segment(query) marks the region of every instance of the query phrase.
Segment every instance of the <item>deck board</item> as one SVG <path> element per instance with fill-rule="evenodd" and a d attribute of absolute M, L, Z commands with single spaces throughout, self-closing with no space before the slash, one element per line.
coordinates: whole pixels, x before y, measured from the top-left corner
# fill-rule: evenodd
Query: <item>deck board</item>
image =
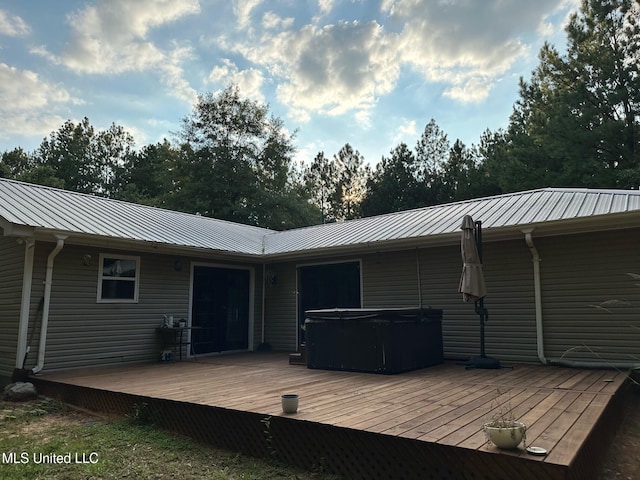
<path fill-rule="evenodd" d="M 461 364 L 449 363 L 396 375 L 384 375 L 307 369 L 303 366 L 288 364 L 286 356 L 278 354 L 246 354 L 200 358 L 196 361 L 175 362 L 44 373 L 38 377 L 49 382 L 253 413 L 269 416 L 282 416 L 300 421 L 414 441 L 431 443 L 481 453 L 472 460 L 480 465 L 492 465 L 483 454 L 500 454 L 567 469 L 576 458 L 595 425 L 626 378 L 625 373 L 605 370 L 585 370 L 535 365 L 520 365 L 498 370 L 466 370 Z M 498 404 L 510 406 L 516 418 L 527 424 L 527 444 L 547 448 L 548 456 L 534 458 L 523 451 L 502 452 L 487 444 L 482 426 L 498 408 Z M 300 407 L 298 414 L 286 416 L 281 412 L 279 396 L 284 393 L 300 394 Z M 518 470 L 510 463 L 504 463 L 504 471 Z"/>

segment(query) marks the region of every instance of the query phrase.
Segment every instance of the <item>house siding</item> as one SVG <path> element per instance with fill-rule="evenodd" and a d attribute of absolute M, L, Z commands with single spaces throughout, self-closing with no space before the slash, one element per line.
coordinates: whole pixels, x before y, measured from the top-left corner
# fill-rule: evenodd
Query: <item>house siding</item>
<path fill-rule="evenodd" d="M 417 249 L 400 252 L 380 253 L 363 257 L 364 307 L 370 308 L 423 306 L 443 310 L 443 340 L 445 358 L 460 359 L 479 354 L 480 341 L 479 328 L 479 318 L 475 311 L 473 303 L 464 303 L 458 289 L 462 267 L 460 247 L 456 246 Z M 536 360 L 535 331 L 535 314 L 531 255 L 523 242 L 503 242 L 485 245 L 484 268 L 488 293 L 484 303 L 490 315 L 485 330 L 485 346 L 487 354 L 524 362 Z M 512 336 L 518 339 L 515 343 Z"/>
<path fill-rule="evenodd" d="M 418 307 L 419 299 L 417 257 L 419 250 L 409 250 L 398 252 L 382 252 L 364 256 L 362 260 L 362 276 L 363 308 L 375 308 Z"/>
<path fill-rule="evenodd" d="M 7 238 L 0 236 L 0 380 L 0 384 L 6 383 L 10 378 L 16 363 L 17 343 L 22 289 L 25 248 L 24 244 L 19 244 L 15 238 Z"/>
<path fill-rule="evenodd" d="M 445 357 L 452 359 L 463 359 L 479 354 L 479 319 L 473 304 L 464 302 L 458 288 L 462 266 L 460 246 L 454 246 L 381 252 L 357 256 L 325 258 L 325 262 L 360 258 L 362 263 L 363 308 L 408 307 L 429 307 L 443 310 L 443 336 Z M 522 242 L 512 241 L 485 245 L 485 274 L 489 293 L 486 299 L 486 306 L 489 310 L 485 344 L 487 354 L 514 361 L 533 362 L 537 361 L 533 274 L 531 256 L 523 238 Z M 274 348 L 284 350 L 295 349 L 296 306 L 295 301 L 295 262 L 270 265 L 267 269 L 278 273 L 278 286 L 267 287 L 267 339 Z"/>
<path fill-rule="evenodd" d="M 542 312 L 546 358 L 583 361 L 640 362 L 640 282 L 628 273 L 640 274 L 640 228 L 615 231 L 533 238 L 540 257 Z M 461 271 L 460 246 L 447 246 L 366 254 L 361 256 L 363 304 L 364 308 L 401 307 L 419 306 L 443 309 L 443 337 L 445 358 L 461 360 L 480 353 L 480 324 L 473 303 L 464 303 L 458 289 Z M 522 240 L 487 242 L 483 245 L 484 270 L 488 293 L 484 301 L 489 314 L 485 329 L 485 354 L 507 362 L 538 362 L 533 258 L 523 234 Z M 267 287 L 266 333 L 268 342 L 276 349 L 291 350 L 296 348 L 296 321 L 295 274 L 298 263 L 269 264 L 268 270 L 277 273 L 277 284 Z M 600 302 L 620 299 L 619 305 L 607 306 L 608 311 L 600 307 Z M 345 257 L 323 258 L 324 262 L 344 260 Z M 353 254 L 349 259 L 359 258 Z"/>
<path fill-rule="evenodd" d="M 527 362 L 536 360 L 534 287 L 530 252 L 523 241 L 498 242 L 484 245 L 483 266 L 487 291 L 484 303 L 488 313 L 488 320 L 485 325 L 485 351 L 487 355 L 514 361 Z M 423 305 L 443 309 L 443 341 L 445 358 L 464 359 L 480 353 L 480 321 L 473 302 L 465 303 L 458 290 L 462 267 L 460 246 L 453 246 L 421 250 L 421 273 Z"/>
<path fill-rule="evenodd" d="M 623 230 L 535 240 L 541 259 L 543 318 L 546 357 L 556 359 L 562 357 L 568 360 L 585 361 L 640 362 L 640 282 L 628 274 L 640 274 L 640 229 Z M 604 306 L 600 303 L 618 299 L 618 304 Z"/>
<path fill-rule="evenodd" d="M 198 258 L 180 257 L 181 269 L 175 269 L 175 256 L 66 245 L 55 259 L 54 266 L 44 370 L 81 367 L 110 364 L 155 361 L 160 358 L 160 343 L 155 328 L 161 325 L 164 313 L 172 315 L 177 319 L 189 317 L 191 273 L 190 262 L 224 265 L 224 262 Z M 100 253 L 140 256 L 138 303 L 97 303 L 99 257 Z M 32 294 L 31 325 L 38 324 L 37 318 L 37 305 L 44 292 L 43 287 L 47 258 L 54 245 L 40 242 L 36 244 L 36 254 L 34 269 L 34 286 Z M 261 289 L 255 287 L 253 336 L 260 319 Z M 31 368 L 36 364 L 38 337 L 36 333 L 31 344 L 32 353 L 25 367 Z M 82 262 L 86 255 L 90 255 L 90 262 Z"/>
<path fill-rule="evenodd" d="M 181 256 L 182 269 L 175 269 L 176 256 L 79 246 L 67 243 L 55 260 L 45 362 L 45 370 L 158 360 L 160 347 L 155 328 L 160 325 L 163 314 L 171 314 L 176 318 L 189 318 L 191 263 L 251 267 L 254 273 L 253 349 L 263 341 L 278 351 L 294 351 L 297 347 L 297 266 L 305 264 L 360 260 L 361 264 L 363 308 L 423 306 L 442 309 L 445 358 L 462 360 L 479 353 L 479 319 L 473 304 L 463 302 L 458 287 L 462 265 L 459 245 L 417 248 L 403 250 L 355 253 L 345 256 L 313 256 L 302 260 L 268 263 L 264 266 L 265 320 L 262 324 L 262 263 L 238 262 L 218 256 L 209 258 Z M 546 357 L 583 361 L 640 362 L 640 282 L 628 274 L 640 274 L 640 229 L 623 229 L 612 231 L 549 237 L 532 236 L 541 258 L 542 310 Z M 484 243 L 484 269 L 488 292 L 485 305 L 489 312 L 485 340 L 486 354 L 507 362 L 538 362 L 532 254 L 523 239 Z M 0 334 L 0 375 L 11 375 L 15 362 L 24 257 L 24 247 L 11 238 L 0 237 Z M 99 257 L 101 253 L 140 256 L 139 303 L 97 303 Z M 39 305 L 43 295 L 47 257 L 54 247 L 54 243 L 36 242 L 29 331 L 31 349 L 25 367 L 32 368 L 37 360 L 40 319 Z M 604 309 L 600 304 L 609 300 L 620 300 L 619 304 Z"/>
<path fill-rule="evenodd" d="M 265 332 L 264 340 L 273 349 L 279 351 L 297 351 L 297 288 L 296 263 L 288 262 L 287 263 L 269 264 L 265 266 L 266 271 L 265 300 Z"/>

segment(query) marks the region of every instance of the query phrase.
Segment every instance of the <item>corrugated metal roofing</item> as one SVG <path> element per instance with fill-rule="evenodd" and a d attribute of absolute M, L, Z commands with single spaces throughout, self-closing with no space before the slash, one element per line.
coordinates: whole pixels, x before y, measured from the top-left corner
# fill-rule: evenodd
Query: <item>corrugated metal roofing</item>
<path fill-rule="evenodd" d="M 166 210 L 52 188 L 0 179 L 0 217 L 13 224 L 41 229 L 85 235 L 115 238 L 193 248 L 199 248 L 244 254 L 257 255 L 262 254 L 263 238 L 271 230 L 200 216 Z"/>
<path fill-rule="evenodd" d="M 192 248 L 208 249 L 256 256 L 283 255 L 303 252 L 455 234 L 460 232 L 461 219 L 465 214 L 483 222 L 483 230 L 513 228 L 630 212 L 640 212 L 640 192 L 633 190 L 604 190 L 547 188 L 452 203 L 343 222 L 320 225 L 280 232 L 204 217 L 123 202 L 41 186 L 0 179 L 0 217 L 13 224 L 76 234 L 124 239 Z"/>
<path fill-rule="evenodd" d="M 265 238 L 265 252 L 272 255 L 361 244 L 367 244 L 458 233 L 463 215 L 470 215 L 477 220 L 482 220 L 483 230 L 499 228 L 515 228 L 545 223 L 635 211 L 640 211 L 640 192 L 633 190 L 606 190 L 547 188 L 458 202 L 354 220 L 349 222 L 327 224 L 289 231 L 268 234 Z"/>

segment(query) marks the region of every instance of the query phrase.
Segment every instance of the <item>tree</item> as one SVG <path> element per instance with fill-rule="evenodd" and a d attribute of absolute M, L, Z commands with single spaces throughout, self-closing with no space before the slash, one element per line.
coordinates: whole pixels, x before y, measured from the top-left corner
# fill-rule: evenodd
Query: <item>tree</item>
<path fill-rule="evenodd" d="M 336 188 L 337 179 L 333 174 L 334 168 L 334 164 L 325 156 L 324 152 L 319 152 L 311 163 L 304 171 L 304 182 L 310 198 L 320 211 L 320 217 L 321 223 L 327 223 L 327 221 L 332 221 L 330 210 L 329 198 L 331 194 Z"/>
<path fill-rule="evenodd" d="M 97 132 L 86 117 L 78 125 L 69 120 L 42 142 L 34 154 L 34 163 L 28 175 L 32 178 L 53 178 L 58 179 L 56 186 L 78 192 L 96 194 L 109 197 L 115 197 L 121 185 L 121 178 L 124 164 L 134 148 L 134 138 L 120 126 L 113 124 L 106 130 Z"/>
<path fill-rule="evenodd" d="M 520 98 L 515 105 L 509 126 L 500 146 L 496 144 L 484 150 L 484 154 L 498 153 L 511 160 L 506 164 L 498 158 L 487 157 L 487 167 L 492 176 L 502 180 L 519 179 L 516 184 L 499 184 L 504 191 L 512 191 L 521 186 L 570 186 L 637 188 L 640 184 L 640 30 L 638 23 L 640 4 L 639 0 L 583 0 L 580 11 L 572 15 L 566 30 L 568 41 L 566 54 L 562 55 L 548 43 L 539 52 L 540 63 L 529 82 L 520 81 Z"/>
<path fill-rule="evenodd" d="M 361 216 L 360 205 L 366 193 L 366 185 L 370 172 L 369 166 L 365 165 L 363 156 L 349 144 L 345 144 L 331 159 L 327 158 L 323 152 L 318 153 L 311 164 L 304 171 L 304 183 L 313 203 L 321 213 L 321 219 L 323 223 L 352 219 Z"/>
<path fill-rule="evenodd" d="M 122 184 L 117 195 L 117 199 L 160 207 L 165 206 L 169 195 L 173 187 L 173 175 L 176 165 L 180 163 L 181 150 L 174 148 L 166 138 L 162 143 L 153 144 L 145 146 L 139 151 L 129 155 L 125 162 L 121 179 Z"/>
<path fill-rule="evenodd" d="M 0 159 L 0 177 L 12 179 L 20 179 L 20 177 L 33 168 L 33 159 L 21 148 L 14 148 L 12 151 L 4 151 Z"/>
<path fill-rule="evenodd" d="M 418 179 L 418 164 L 414 154 L 404 142 L 391 150 L 389 157 L 383 157 L 370 177 L 367 183 L 367 192 L 361 206 L 363 216 L 369 216 L 405 210 L 422 206 L 422 201 L 426 196 L 426 185 Z"/>
<path fill-rule="evenodd" d="M 421 201 L 422 205 L 433 205 L 444 202 L 446 197 L 443 191 L 443 187 L 441 175 L 449 154 L 450 148 L 450 144 L 446 134 L 440 128 L 432 118 L 425 127 L 415 147 L 416 155 L 416 160 L 418 164 L 417 176 L 418 180 L 424 184 L 425 197 Z"/>
<path fill-rule="evenodd" d="M 443 165 L 440 177 L 441 191 L 441 202 L 458 201 L 501 193 L 488 176 L 485 168 L 480 161 L 480 156 L 476 147 L 468 148 L 459 140 L 456 141 L 450 150 L 447 162 Z"/>
<path fill-rule="evenodd" d="M 335 185 L 328 198 L 330 207 L 331 214 L 335 220 L 349 220 L 360 216 L 360 205 L 366 193 L 366 183 L 370 174 L 370 170 L 369 166 L 364 164 L 364 157 L 347 142 L 333 158 L 333 175 L 335 179 Z"/>
<path fill-rule="evenodd" d="M 167 198 L 170 207 L 188 211 L 196 211 L 205 215 L 237 222 L 277 229 L 310 224 L 313 219 L 305 217 L 310 213 L 305 199 L 298 196 L 303 190 L 292 181 L 293 136 L 287 133 L 280 119 L 268 116 L 268 106 L 241 97 L 238 88 L 232 85 L 217 95 L 209 94 L 200 96 L 190 115 L 184 118 L 179 136 L 183 143 L 182 152 L 173 172 L 174 181 L 171 193 Z"/>

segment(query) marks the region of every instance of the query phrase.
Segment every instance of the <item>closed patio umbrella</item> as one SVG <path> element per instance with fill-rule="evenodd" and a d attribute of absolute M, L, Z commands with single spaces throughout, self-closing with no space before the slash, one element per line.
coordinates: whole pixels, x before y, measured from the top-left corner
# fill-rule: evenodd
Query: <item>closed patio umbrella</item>
<path fill-rule="evenodd" d="M 500 368 L 499 360 L 486 356 L 484 345 L 484 331 L 485 323 L 488 319 L 488 311 L 484 306 L 484 298 L 487 293 L 482 266 L 482 225 L 480 221 L 474 222 L 471 216 L 465 215 L 462 222 L 461 250 L 463 262 L 463 268 L 458 291 L 463 294 L 463 301 L 468 302 L 474 302 L 476 312 L 480 318 L 480 357 L 471 357 L 466 368 Z"/>
<path fill-rule="evenodd" d="M 463 219 L 461 228 L 462 228 L 461 250 L 463 262 L 463 268 L 459 288 L 459 292 L 463 294 L 463 299 L 465 302 L 478 301 L 487 294 L 481 262 L 476 241 L 476 230 L 472 216 L 466 215 Z"/>

